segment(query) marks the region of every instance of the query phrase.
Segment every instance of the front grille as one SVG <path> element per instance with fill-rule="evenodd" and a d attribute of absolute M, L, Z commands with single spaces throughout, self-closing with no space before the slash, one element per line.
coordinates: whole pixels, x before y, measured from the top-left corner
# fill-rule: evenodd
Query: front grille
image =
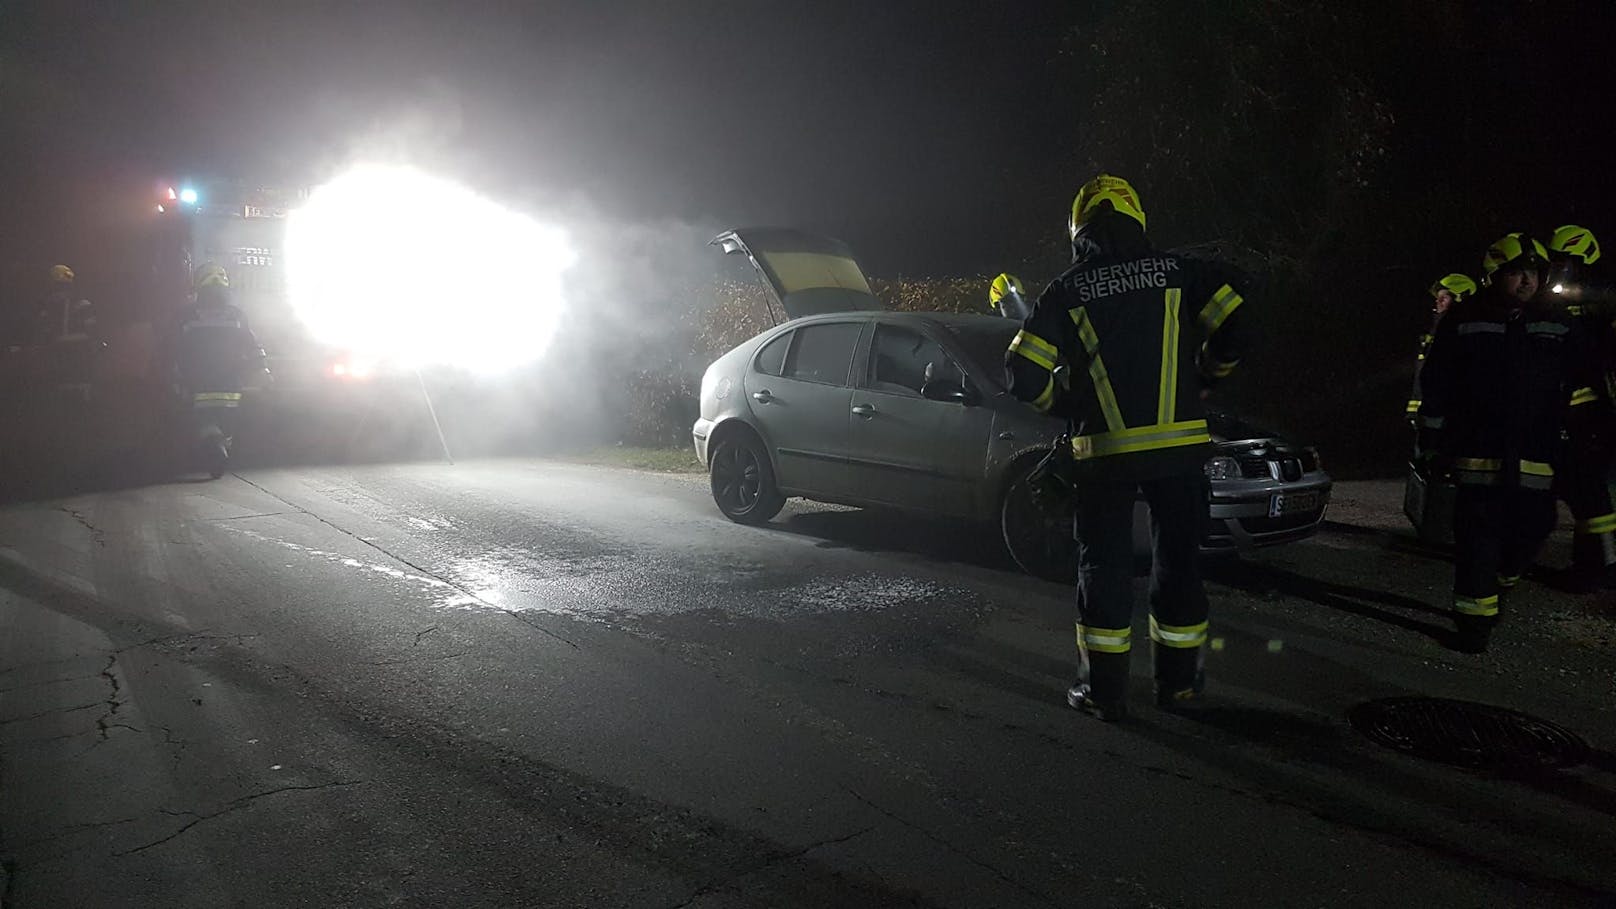
<path fill-rule="evenodd" d="M 1289 482 L 1299 481 L 1306 474 L 1316 471 L 1319 466 L 1316 454 L 1311 451 L 1296 452 L 1286 451 L 1266 451 L 1259 453 L 1238 456 L 1242 479 L 1278 479 Z"/>
<path fill-rule="evenodd" d="M 1240 457 L 1239 461 L 1242 477 L 1246 479 L 1271 479 L 1273 475 L 1272 465 L 1266 459 L 1251 457 Z"/>

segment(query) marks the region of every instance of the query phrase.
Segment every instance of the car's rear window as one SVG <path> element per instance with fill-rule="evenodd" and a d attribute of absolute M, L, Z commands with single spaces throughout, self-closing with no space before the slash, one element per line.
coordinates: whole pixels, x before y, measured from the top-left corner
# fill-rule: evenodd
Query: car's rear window
<path fill-rule="evenodd" d="M 785 364 L 784 377 L 832 385 L 847 385 L 854 351 L 863 328 L 863 323 L 845 322 L 806 325 L 795 330 L 793 343 Z"/>
<path fill-rule="evenodd" d="M 945 326 L 953 335 L 972 362 L 984 375 L 996 378 L 1003 377 L 1005 355 L 1011 341 L 1020 327 L 1019 323 L 1006 319 L 970 324 L 949 324 Z"/>

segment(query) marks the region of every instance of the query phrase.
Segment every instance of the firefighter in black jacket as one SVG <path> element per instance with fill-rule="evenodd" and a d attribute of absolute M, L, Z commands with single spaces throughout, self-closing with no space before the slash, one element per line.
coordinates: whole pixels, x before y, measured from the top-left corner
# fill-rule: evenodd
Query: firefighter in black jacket
<path fill-rule="evenodd" d="M 1418 426 L 1418 415 L 1423 396 L 1420 375 L 1430 347 L 1442 319 L 1454 305 L 1475 293 L 1477 289 L 1475 283 L 1466 275 L 1454 273 L 1441 278 L 1429 290 L 1433 299 L 1431 327 L 1420 336 L 1417 358 L 1410 396 L 1406 410 L 1407 419 L 1411 425 Z"/>
<path fill-rule="evenodd" d="M 1596 411 L 1583 421 L 1588 432 L 1565 452 L 1561 474 L 1557 476 L 1559 491 L 1574 517 L 1573 562 L 1568 586 L 1582 593 L 1616 586 L 1616 512 L 1609 488 L 1609 473 L 1616 450 L 1616 412 L 1608 408 L 1590 409 Z M 1608 396 L 1616 396 L 1616 383 L 1610 374 L 1616 366 L 1616 329 L 1612 325 L 1612 313 L 1604 300 L 1598 299 L 1587 268 L 1600 259 L 1600 247 L 1592 232 L 1575 224 L 1558 227 L 1548 245 L 1550 272 L 1544 300 L 1565 300 L 1567 312 L 1587 338 L 1600 368 L 1602 386 Z"/>
<path fill-rule="evenodd" d="M 1149 594 L 1157 703 L 1167 708 L 1198 695 L 1203 687 L 1202 650 L 1207 637 L 1208 607 L 1196 560 L 1208 503 L 1203 470 L 1211 442 L 1202 401 L 1206 387 L 1233 371 L 1241 356 L 1234 335 L 1245 316 L 1242 296 L 1206 264 L 1153 249 L 1145 235 L 1145 216 L 1136 193 L 1126 181 L 1103 173 L 1084 186 L 1074 199 L 1069 226 L 1075 263 L 1045 290 L 1006 353 L 1012 392 L 1039 410 L 1067 417 L 1075 427 L 1071 443 L 1079 552 L 1076 630 L 1080 675 L 1066 696 L 1072 706 L 1114 721 L 1125 716 L 1132 619 L 1132 518 L 1136 494 L 1142 490 L 1151 512 L 1154 561 Z"/>
<path fill-rule="evenodd" d="M 1454 599 L 1457 650 L 1482 653 L 1499 615 L 1500 592 L 1513 588 L 1555 526 L 1554 469 L 1563 431 L 1569 428 L 1574 439 L 1581 435 L 1582 418 L 1601 406 L 1605 395 L 1591 386 L 1596 371 L 1579 332 L 1535 295 L 1548 266 L 1546 249 L 1537 241 L 1516 232 L 1496 241 L 1485 254 L 1483 291 L 1442 322 L 1425 364 L 1421 422 L 1427 437 L 1423 446 L 1435 450 L 1458 484 L 1455 508 L 1456 573 Z"/>

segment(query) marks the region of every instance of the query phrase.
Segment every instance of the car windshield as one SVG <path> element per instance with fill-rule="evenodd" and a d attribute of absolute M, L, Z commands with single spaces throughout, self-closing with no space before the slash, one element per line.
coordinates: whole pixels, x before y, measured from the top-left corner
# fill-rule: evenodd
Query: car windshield
<path fill-rule="evenodd" d="M 983 320 L 979 323 L 946 325 L 979 375 L 989 377 L 1002 384 L 1003 368 L 1005 353 L 1020 324 L 1007 320 Z"/>

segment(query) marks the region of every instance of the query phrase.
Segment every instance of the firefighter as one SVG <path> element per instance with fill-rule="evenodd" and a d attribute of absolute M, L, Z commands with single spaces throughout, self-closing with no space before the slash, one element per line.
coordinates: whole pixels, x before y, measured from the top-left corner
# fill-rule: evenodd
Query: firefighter
<path fill-rule="evenodd" d="M 1536 295 L 1549 263 L 1543 244 L 1521 233 L 1512 233 L 1495 242 L 1484 255 L 1482 291 L 1441 323 L 1425 364 L 1421 424 L 1427 440 L 1422 445 L 1436 452 L 1457 483 L 1454 520 L 1456 551 L 1453 609 L 1457 632 L 1455 648 L 1468 653 L 1483 653 L 1499 616 L 1500 593 L 1513 589 L 1556 523 L 1553 464 L 1565 430 L 1579 437 L 1582 417 L 1605 398 L 1590 385 L 1596 371 L 1579 331 Z"/>
<path fill-rule="evenodd" d="M 73 269 L 63 263 L 50 269 L 50 290 L 36 307 L 28 339 L 30 344 L 49 350 L 49 360 L 44 366 L 55 386 L 85 400 L 89 399 L 95 364 L 95 356 L 101 345 L 97 332 L 97 320 L 94 306 L 79 295 L 75 286 L 76 277 Z"/>
<path fill-rule="evenodd" d="M 244 392 L 268 378 L 264 354 L 243 312 L 231 302 L 228 274 L 223 267 L 208 262 L 197 269 L 195 277 L 195 301 L 182 312 L 172 338 L 172 361 L 177 389 L 195 411 L 234 411 L 240 407 Z M 206 416 L 217 421 L 228 437 L 231 418 L 225 413 L 210 413 Z"/>
<path fill-rule="evenodd" d="M 1464 274 L 1453 273 L 1442 278 L 1432 285 L 1429 291 L 1433 299 L 1431 324 L 1429 330 L 1421 335 L 1411 392 L 1406 411 L 1407 419 L 1411 425 L 1418 425 L 1418 414 L 1422 400 L 1420 373 L 1437 329 L 1443 318 L 1453 305 L 1476 292 L 1477 288 L 1473 280 Z"/>
<path fill-rule="evenodd" d="M 1586 430 L 1579 444 L 1567 447 L 1558 489 L 1575 519 L 1572 566 L 1567 586 L 1580 593 L 1616 587 L 1616 513 L 1609 486 L 1609 474 L 1616 449 L 1616 412 L 1601 407 L 1583 423 Z M 1616 397 L 1616 383 L 1611 375 L 1616 366 L 1616 335 L 1608 308 L 1595 299 L 1587 268 L 1599 260 L 1600 248 L 1592 232 L 1575 224 L 1558 227 L 1548 245 L 1550 270 L 1545 300 L 1567 300 L 1566 310 L 1587 337 L 1600 368 L 1602 386 L 1607 397 Z"/>
<path fill-rule="evenodd" d="M 1001 273 L 991 282 L 989 294 L 989 304 L 1002 316 L 1021 323 L 1030 315 L 1032 308 L 1026 298 L 1023 285 L 1019 278 L 1007 273 Z"/>
<path fill-rule="evenodd" d="M 1125 717 L 1132 627 L 1132 517 L 1136 496 L 1141 490 L 1150 509 L 1153 562 L 1149 598 L 1157 705 L 1169 708 L 1198 697 L 1204 685 L 1202 653 L 1208 630 L 1208 607 L 1196 560 L 1208 503 L 1203 470 L 1211 442 L 1202 401 L 1208 387 L 1234 370 L 1241 356 L 1236 333 L 1246 318 L 1241 294 L 1206 264 L 1156 250 L 1145 237 L 1146 218 L 1137 194 L 1126 180 L 1103 173 L 1080 188 L 1068 224 L 1075 263 L 1043 292 L 1006 354 L 1011 391 L 1039 411 L 1066 417 L 1074 429 L 1069 444 L 1079 557 L 1077 603 L 1078 678 L 1066 694 L 1069 705 L 1111 722 Z"/>

